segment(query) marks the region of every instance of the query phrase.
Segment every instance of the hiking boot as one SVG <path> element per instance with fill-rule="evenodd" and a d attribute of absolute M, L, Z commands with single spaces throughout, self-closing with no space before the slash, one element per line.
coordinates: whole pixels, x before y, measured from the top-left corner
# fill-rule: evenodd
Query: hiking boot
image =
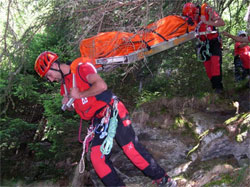
<path fill-rule="evenodd" d="M 155 181 L 158 185 L 160 187 L 177 187 L 177 185 L 176 181 L 172 179 L 168 176 L 167 175 L 165 176 L 164 177 L 160 179 Z"/>

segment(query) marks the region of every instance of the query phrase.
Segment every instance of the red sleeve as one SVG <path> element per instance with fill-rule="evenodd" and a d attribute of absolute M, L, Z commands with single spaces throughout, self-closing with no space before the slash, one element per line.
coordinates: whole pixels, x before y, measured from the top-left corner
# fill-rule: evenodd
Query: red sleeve
<path fill-rule="evenodd" d="M 235 48 L 239 48 L 239 45 L 242 43 L 240 42 L 236 42 L 235 44 Z"/>
<path fill-rule="evenodd" d="M 236 42 L 235 45 L 234 50 L 234 54 L 235 56 L 240 54 L 240 50 L 239 46 L 241 43 L 240 42 Z"/>
<path fill-rule="evenodd" d="M 97 72 L 97 71 L 93 64 L 87 62 L 87 63 L 82 64 L 79 68 L 79 72 L 82 79 L 83 78 L 86 82 L 87 80 L 87 75 L 92 74 L 96 74 Z"/>

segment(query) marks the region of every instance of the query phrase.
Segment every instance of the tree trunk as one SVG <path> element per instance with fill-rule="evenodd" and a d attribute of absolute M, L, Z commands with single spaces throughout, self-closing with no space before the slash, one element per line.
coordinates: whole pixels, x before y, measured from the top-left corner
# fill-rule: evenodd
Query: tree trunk
<path fill-rule="evenodd" d="M 247 31 L 249 35 L 250 33 L 250 6 L 248 6 L 248 9 L 245 16 L 244 21 L 248 22 L 247 23 Z"/>

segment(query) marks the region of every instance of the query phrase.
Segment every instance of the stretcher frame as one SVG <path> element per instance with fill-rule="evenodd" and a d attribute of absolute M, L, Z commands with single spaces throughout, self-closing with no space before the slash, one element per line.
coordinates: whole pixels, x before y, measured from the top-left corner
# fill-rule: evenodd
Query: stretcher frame
<path fill-rule="evenodd" d="M 144 48 L 123 56 L 116 56 L 112 57 L 95 59 L 96 65 L 102 65 L 102 67 L 96 69 L 99 71 L 109 71 L 109 70 L 114 68 L 114 66 L 122 65 L 126 64 L 130 64 L 143 59 L 146 57 L 148 57 L 156 54 L 166 50 L 172 48 L 189 41 L 193 39 L 197 38 L 197 36 L 211 34 L 217 33 L 217 31 L 213 31 L 199 32 L 191 31 L 180 36 L 172 38 L 167 41 L 162 42 L 154 45 L 149 48 L 151 49 Z"/>
<path fill-rule="evenodd" d="M 195 32 L 193 31 L 190 32 L 185 34 L 178 37 L 172 38 L 167 41 L 162 42 L 151 46 L 149 50 L 146 48 L 141 49 L 131 53 L 127 55 L 121 56 L 117 56 L 105 58 L 101 58 L 94 60 L 96 61 L 96 65 L 101 65 L 103 66 L 97 69 L 99 71 L 107 71 L 111 66 L 112 65 L 117 65 L 130 64 L 143 59 L 146 57 L 148 57 L 166 50 L 176 46 L 182 44 L 195 38 L 196 36 Z"/>

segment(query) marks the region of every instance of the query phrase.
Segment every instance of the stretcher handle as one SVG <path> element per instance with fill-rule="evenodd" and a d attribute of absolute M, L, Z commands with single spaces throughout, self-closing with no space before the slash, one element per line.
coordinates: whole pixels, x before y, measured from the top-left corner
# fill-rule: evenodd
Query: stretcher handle
<path fill-rule="evenodd" d="M 75 99 L 73 98 L 70 98 L 70 99 L 67 103 L 66 105 L 69 109 L 73 103 Z"/>
<path fill-rule="evenodd" d="M 61 109 L 65 111 L 67 109 L 65 108 L 70 108 L 72 105 L 75 99 L 74 98 L 70 98 L 70 99 L 67 103 L 62 105 Z M 72 74 L 73 78 L 73 86 L 75 89 L 76 85 L 75 74 Z M 67 86 L 64 86 L 64 90 L 66 90 L 65 93 L 67 96 L 68 94 L 66 87 Z"/>
<path fill-rule="evenodd" d="M 68 93 L 65 83 L 63 84 L 65 95 L 68 96 Z M 63 104 L 61 108 L 64 112 L 65 111 L 67 107 L 66 104 Z"/>

